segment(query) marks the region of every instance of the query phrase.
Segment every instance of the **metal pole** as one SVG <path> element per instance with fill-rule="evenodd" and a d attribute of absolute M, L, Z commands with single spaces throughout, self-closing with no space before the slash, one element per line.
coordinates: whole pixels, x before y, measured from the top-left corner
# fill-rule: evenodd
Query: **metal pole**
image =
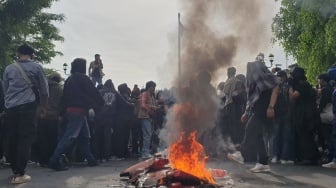
<path fill-rule="evenodd" d="M 178 13 L 178 80 L 180 85 L 181 79 L 181 35 L 180 37 L 181 32 L 180 23 L 181 25 L 180 20 L 180 13 Z"/>

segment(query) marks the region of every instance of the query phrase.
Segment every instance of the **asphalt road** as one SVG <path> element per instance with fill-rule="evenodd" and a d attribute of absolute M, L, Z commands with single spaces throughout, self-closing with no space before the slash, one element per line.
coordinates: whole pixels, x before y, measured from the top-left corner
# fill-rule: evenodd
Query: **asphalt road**
<path fill-rule="evenodd" d="M 251 173 L 247 170 L 255 165 L 251 164 L 238 165 L 229 161 L 224 161 L 216 159 L 209 162 L 208 165 L 209 168 L 217 168 L 226 169 L 228 173 L 227 177 L 222 179 L 217 179 L 217 183 L 226 187 L 235 187 L 239 188 L 254 187 L 293 187 L 297 188 L 302 187 L 320 188 L 325 187 L 336 187 L 336 183 L 335 179 L 336 175 L 336 169 L 326 169 L 316 166 L 279 165 L 279 164 L 271 165 L 272 173 L 256 174 Z M 67 171 L 56 172 L 47 168 L 38 167 L 36 164 L 28 164 L 27 173 L 32 176 L 32 182 L 15 186 L 8 183 L 8 178 L 11 174 L 11 170 L 8 168 L 0 168 L 0 188 L 7 188 L 15 187 L 24 188 L 97 188 L 120 187 L 125 187 L 127 179 L 123 179 L 118 176 L 120 172 L 131 165 L 137 163 L 138 159 L 128 159 L 130 160 L 118 161 L 109 161 L 98 166 L 94 167 L 87 167 L 82 164 L 78 164 L 74 165 Z"/>

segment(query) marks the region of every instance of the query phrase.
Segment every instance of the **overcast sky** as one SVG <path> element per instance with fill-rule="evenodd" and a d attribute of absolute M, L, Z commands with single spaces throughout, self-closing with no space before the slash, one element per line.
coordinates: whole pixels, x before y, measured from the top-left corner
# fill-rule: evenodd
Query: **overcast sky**
<path fill-rule="evenodd" d="M 49 12 L 58 13 L 63 13 L 66 17 L 65 22 L 57 25 L 60 30 L 60 34 L 65 37 L 65 42 L 57 44 L 57 50 L 63 51 L 64 55 L 54 58 L 52 64 L 47 66 L 61 71 L 63 63 L 70 63 L 74 58 L 79 57 L 87 58 L 88 62 L 92 61 L 96 53 L 101 54 L 104 66 L 104 72 L 106 75 L 103 80 L 111 78 L 116 86 L 122 83 L 127 83 L 131 89 L 137 83 L 140 87 L 144 86 L 146 81 L 153 80 L 157 82 L 159 88 L 165 87 L 169 88 L 176 72 L 172 72 L 172 70 L 177 70 L 177 62 L 169 62 L 168 55 L 174 48 L 170 40 L 176 38 L 177 26 L 177 13 L 181 12 L 183 22 L 183 14 L 177 0 L 71 0 L 62 0 L 54 3 Z M 285 64 L 285 56 L 280 47 L 271 45 L 266 49 L 260 49 L 267 55 L 272 52 L 275 56 L 275 62 Z M 277 5 L 274 3 L 269 3 L 269 10 L 275 10 Z M 270 22 L 275 13 L 269 16 Z M 237 70 L 242 74 L 245 70 Z M 234 66 L 241 67 L 239 64 Z M 226 79 L 224 75 L 222 79 Z"/>

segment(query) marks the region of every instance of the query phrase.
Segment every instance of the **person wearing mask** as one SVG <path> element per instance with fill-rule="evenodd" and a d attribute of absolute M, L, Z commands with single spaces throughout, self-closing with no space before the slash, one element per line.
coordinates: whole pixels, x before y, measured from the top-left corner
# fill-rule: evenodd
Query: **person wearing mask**
<path fill-rule="evenodd" d="M 65 80 L 63 95 L 61 102 L 67 121 L 66 129 L 62 137 L 59 141 L 55 150 L 49 161 L 49 167 L 57 171 L 63 170 L 67 170 L 65 162 L 65 155 L 71 147 L 73 141 L 77 138 L 77 146 L 82 157 L 86 159 L 89 166 L 96 166 L 98 164 L 91 152 L 89 143 L 90 135 L 87 119 L 88 109 L 99 109 L 104 105 L 104 101 L 97 89 L 94 86 L 86 74 L 86 60 L 81 58 L 76 58 L 71 64 L 71 75 Z"/>
<path fill-rule="evenodd" d="M 268 164 L 268 159 L 266 151 L 265 143 L 263 139 L 264 135 L 264 127 L 270 125 L 269 120 L 275 118 L 275 112 L 274 108 L 276 104 L 279 92 L 279 81 L 274 74 L 269 71 L 264 62 L 258 60 L 254 62 L 249 62 L 247 65 L 247 72 L 246 76 L 247 84 L 247 104 L 245 112 L 242 116 L 241 119 L 242 122 L 247 122 L 245 130 L 245 136 L 241 145 L 241 152 L 237 151 L 232 154 L 230 152 L 227 157 L 232 160 L 240 163 L 244 163 L 244 155 L 251 153 L 257 156 L 257 162 L 254 168 L 249 170 L 254 173 L 266 172 L 270 172 L 270 167 Z"/>
<path fill-rule="evenodd" d="M 286 72 L 281 70 L 276 73 L 276 75 L 281 82 L 279 86 L 280 92 L 278 97 L 278 101 L 275 107 L 276 116 L 273 129 L 272 142 L 272 158 L 271 162 L 276 163 L 280 160 L 281 164 L 290 164 L 294 163 L 295 158 L 294 145 L 294 131 L 293 127 L 289 123 L 289 88 L 287 74 Z"/>
<path fill-rule="evenodd" d="M 18 184 L 31 181 L 31 176 L 27 175 L 25 171 L 30 155 L 31 144 L 33 143 L 36 132 L 36 128 L 35 117 L 38 104 L 41 103 L 42 110 L 41 113 L 45 113 L 44 107 L 46 106 L 49 93 L 48 90 L 48 85 L 43 68 L 40 64 L 33 60 L 35 50 L 30 46 L 25 44 L 18 47 L 17 51 L 18 61 L 7 66 L 3 74 L 3 84 L 5 100 L 5 109 L 6 113 L 5 124 L 6 143 L 7 157 L 14 175 L 10 179 L 11 184 Z"/>

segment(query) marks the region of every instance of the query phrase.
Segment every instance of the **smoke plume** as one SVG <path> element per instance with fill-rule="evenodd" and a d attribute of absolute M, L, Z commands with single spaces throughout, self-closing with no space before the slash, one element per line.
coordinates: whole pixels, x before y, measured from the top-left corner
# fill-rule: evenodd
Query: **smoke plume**
<path fill-rule="evenodd" d="M 259 50 L 265 48 L 270 43 L 270 29 L 266 17 L 270 18 L 270 15 L 265 15 L 263 11 L 269 5 L 266 0 L 178 0 L 182 8 L 181 14 L 181 18 L 183 26 L 183 31 L 181 45 L 181 75 L 176 78 L 175 82 L 178 104 L 171 108 L 168 115 L 167 126 L 173 133 L 170 142 L 174 141 L 179 136 L 178 132 L 185 132 L 189 133 L 196 130 L 201 140 L 213 141 L 210 131 L 215 127 L 219 103 L 215 88 L 211 85 L 211 81 L 217 77 L 218 70 L 236 63 L 251 57 L 255 57 Z M 241 54 L 244 54 L 244 58 L 241 58 Z"/>

